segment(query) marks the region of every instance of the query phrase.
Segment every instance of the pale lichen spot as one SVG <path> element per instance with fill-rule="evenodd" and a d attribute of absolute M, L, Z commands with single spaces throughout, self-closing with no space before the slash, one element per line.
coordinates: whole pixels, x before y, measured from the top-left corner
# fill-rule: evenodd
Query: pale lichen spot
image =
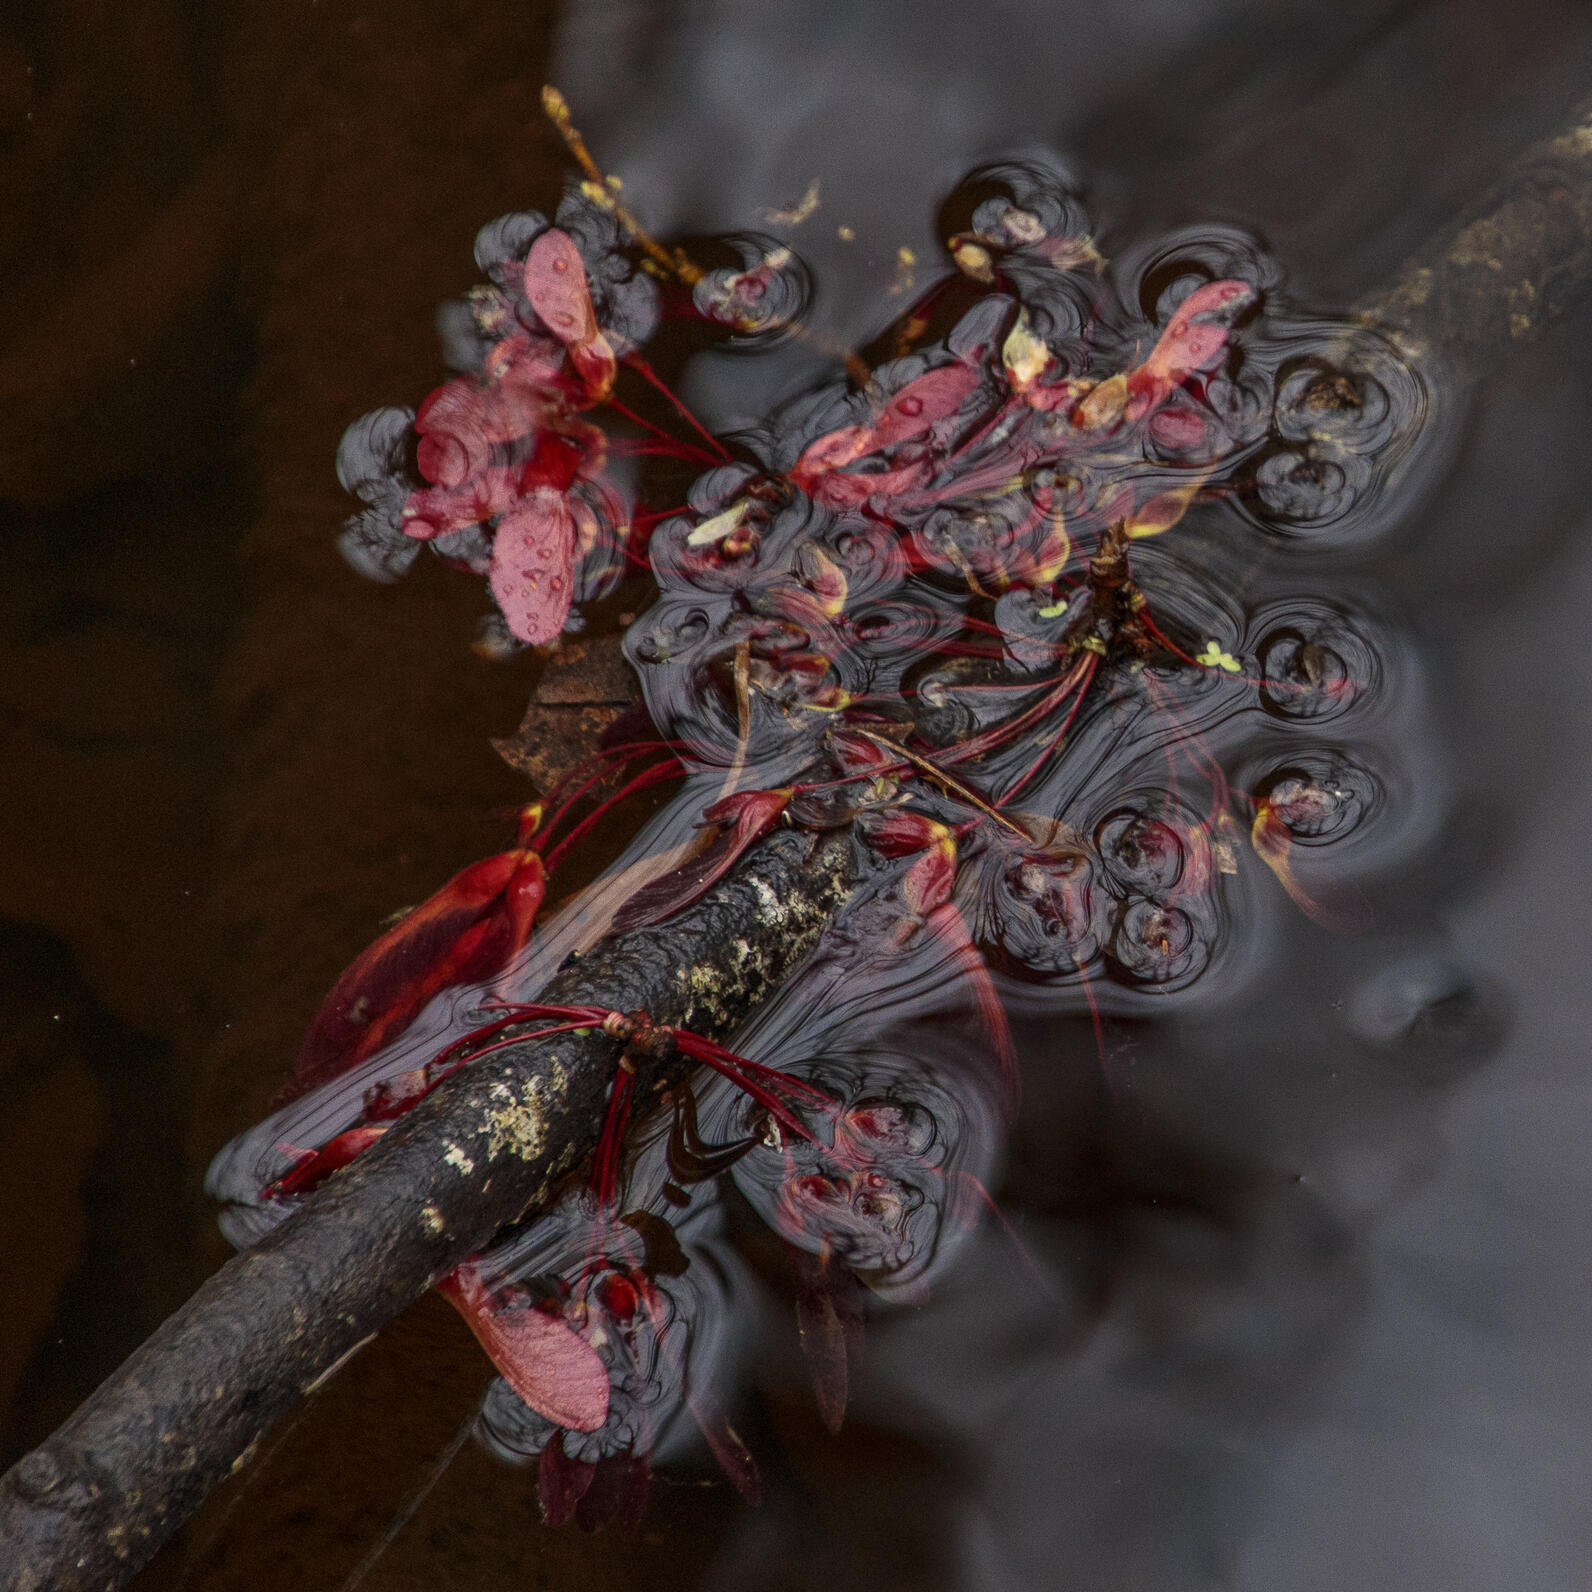
<path fill-rule="evenodd" d="M 1573 159 L 1584 158 L 1592 154 L 1592 120 L 1578 125 L 1553 140 L 1549 146 L 1553 153 Z"/>
<path fill-rule="evenodd" d="M 486 1118 L 487 1148 L 491 1159 L 508 1152 L 527 1162 L 541 1152 L 546 1133 L 545 1112 L 541 1096 L 542 1080 L 534 1077 L 526 1082 L 520 1101 L 513 1100 L 488 1112 Z"/>
<path fill-rule="evenodd" d="M 450 1144 L 443 1158 L 446 1164 L 452 1166 L 463 1176 L 469 1176 L 474 1171 L 474 1162 L 459 1146 Z"/>
<path fill-rule="evenodd" d="M 440 1213 L 434 1205 L 428 1203 L 421 1212 L 421 1223 L 431 1235 L 436 1236 L 440 1235 L 444 1229 L 443 1219 Z"/>

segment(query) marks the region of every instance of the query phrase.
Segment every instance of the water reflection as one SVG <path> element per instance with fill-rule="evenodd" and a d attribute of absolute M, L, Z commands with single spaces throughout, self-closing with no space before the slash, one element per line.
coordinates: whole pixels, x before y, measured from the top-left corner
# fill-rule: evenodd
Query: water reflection
<path fill-rule="evenodd" d="M 1157 1121 L 1135 1123 L 1117 1154 L 1125 1193 L 1085 1217 L 1033 1218 L 1023 1236 L 1053 1286 L 1076 1303 L 1065 1332 L 1047 1340 L 1038 1328 L 1020 1262 L 989 1236 L 965 1246 L 947 1277 L 936 1277 L 930 1320 L 991 1346 L 983 1408 L 956 1399 L 958 1371 L 945 1344 L 921 1340 L 888 1361 L 881 1345 L 916 1317 L 873 1312 L 871 1345 L 853 1367 L 852 1420 L 946 1436 L 1004 1416 L 1007 1450 L 975 1435 L 966 1467 L 977 1478 L 946 1516 L 956 1521 L 965 1579 L 993 1584 L 1052 1584 L 1066 1564 L 1081 1580 L 1135 1574 L 1151 1585 L 1225 1571 L 1214 1522 L 1243 1487 L 1209 1455 L 1253 1444 L 1251 1453 L 1283 1438 L 1315 1383 L 1315 1372 L 1356 1316 L 1353 1232 L 1343 1231 L 1339 1189 L 1289 1192 L 1288 1115 L 1237 1112 L 1265 1172 L 1229 1172 L 1220 1155 L 1168 1151 L 1200 1114 L 1227 1111 L 1294 1043 L 1281 1029 L 1274 1054 L 1235 1058 L 1228 1041 L 1210 1040 L 1210 1068 L 1175 1054 L 1164 1063 L 1215 1086 L 1207 1103 L 1193 1089 Z M 1373 885 L 1414 852 L 1444 808 L 1444 773 L 1430 768 L 1431 732 L 1420 706 L 1422 660 L 1412 655 L 1399 617 L 1362 614 L 1363 596 L 1322 576 L 1318 564 L 1251 571 L 1254 550 L 1226 518 L 1267 521 L 1267 535 L 1334 549 L 1358 538 L 1341 468 L 1295 425 L 1279 430 L 1257 457 L 1254 495 L 1204 511 L 1231 548 L 1213 553 L 1212 577 L 1186 579 L 1172 537 L 1146 546 L 1137 562 L 1158 611 L 1187 615 L 1174 635 L 1203 651 L 1207 641 L 1257 678 L 1239 684 L 1172 668 L 1113 719 L 1078 729 L 1079 762 L 1092 765 L 1047 791 L 1042 780 L 1026 797 L 1037 814 L 1060 809 L 1076 834 L 1053 842 L 1039 864 L 1017 858 L 993 875 L 1006 899 L 1056 926 L 1043 943 L 1077 940 L 1091 974 L 1026 949 L 1005 967 L 1025 970 L 1020 995 L 1071 1043 L 1019 1028 L 1019 1052 L 1026 1061 L 1024 1133 L 1043 1136 L 1050 1098 L 1031 1073 L 1043 1064 L 1090 1076 L 1095 1070 L 1128 1117 L 1142 1099 L 1134 1084 L 1155 1067 L 1156 1041 L 1120 1020 L 1131 1012 L 1218 1010 L 1259 971 L 1299 974 L 1299 958 L 1317 955 L 1239 813 L 1236 834 L 1216 828 L 1198 837 L 1216 793 L 1208 752 L 1230 786 L 1265 804 L 1289 830 L 1286 858 L 1302 894 L 1320 901 L 1318 862 Z M 869 665 L 912 679 L 905 638 L 945 635 L 963 599 L 952 549 L 969 565 L 1015 527 L 962 516 L 925 525 L 913 548 L 928 568 L 855 613 L 855 647 L 879 642 Z M 1435 951 L 1422 977 L 1372 977 L 1379 969 L 1344 973 L 1344 990 L 1374 985 L 1373 998 L 1352 1002 L 1354 1033 L 1398 1036 L 1427 1020 L 1409 1013 L 1454 1013 L 1464 1034 L 1485 1046 L 1485 997 Z M 701 669 L 680 669 L 692 692 L 679 724 L 696 732 L 704 763 L 728 764 L 736 732 L 725 649 L 712 606 L 699 603 L 681 623 L 679 655 L 699 645 Z M 950 723 L 918 721 L 941 746 L 991 728 L 1007 712 L 999 688 L 1010 680 L 919 658 L 912 692 Z M 790 685 L 780 708 L 852 689 L 898 689 L 896 679 L 835 670 L 774 676 L 795 646 L 776 646 L 763 686 Z M 1057 635 L 1033 611 L 992 615 L 1014 674 L 1022 648 Z M 1205 441 L 1181 421 L 1158 427 L 1152 442 L 1164 466 L 1192 458 Z M 1086 990 L 1116 1021 L 1100 1068 L 1083 1024 Z M 1189 919 L 1188 902 L 1220 902 L 1225 918 L 1185 942 L 1172 912 Z M 1154 1511 L 1111 1505 L 1106 1478 L 1129 1474 L 1135 1498 L 1156 1500 Z M 1027 1545 L 1055 1495 L 1074 1502 L 1051 1537 Z M 734 495 L 693 504 L 684 537 L 734 505 Z M 1188 727 L 1176 769 L 1164 767 L 1169 713 Z M 779 1506 L 747 1523 L 747 1535 L 775 1536 Z M 757 726 L 771 748 L 794 749 L 777 719 Z M 743 626 L 752 642 L 791 642 L 791 630 Z M 1273 1402 L 1271 1421 L 1232 1419 L 1232 1410 Z M 855 1392 L 857 1379 L 893 1373 L 871 1400 Z M 1030 1410 L 1014 1407 L 1009 1388 L 1044 1388 Z M 725 1563 L 728 1584 L 752 1584 L 746 1560 Z M 1172 966 L 1190 945 L 1217 953 L 1205 963 Z M 1047 1210 L 1032 1181 L 1016 1184 L 1030 1210 Z M 1133 1337 L 1138 1352 L 1111 1356 L 1111 1333 Z M 1108 1310 L 1097 1302 L 1118 1287 L 1135 1306 Z M 1322 1068 L 1342 1068 L 1344 1054 L 1315 1052 Z M 850 1304 L 831 1300 L 829 1310 L 844 1326 Z M 1385 1195 L 1387 1183 L 1369 1172 L 1363 1185 Z M 1078 1232 L 1095 1252 L 1080 1268 Z M 1001 930 L 978 928 L 993 951 Z M 1387 941 L 1387 962 L 1398 963 L 1398 939 Z M 834 644 L 821 628 L 815 657 Z"/>
<path fill-rule="evenodd" d="M 1268 965 L 1286 911 L 1341 928 L 1361 920 L 1359 888 L 1316 860 L 1342 839 L 1378 833 L 1410 734 L 1425 741 L 1414 657 L 1393 628 L 1318 576 L 1290 592 L 1289 549 L 1343 548 L 1386 527 L 1426 440 L 1426 388 L 1377 332 L 1294 310 L 1279 268 L 1247 233 L 1193 228 L 1106 260 L 1079 191 L 1061 172 L 1031 162 L 976 169 L 941 209 L 966 218 L 946 243 L 953 264 L 883 331 L 868 388 L 829 378 L 785 402 L 690 487 L 685 514 L 652 513 L 644 473 L 609 475 L 583 421 L 650 324 L 651 294 L 576 198 L 549 223 L 523 214 L 485 228 L 477 252 L 494 282 L 443 323 L 465 376 L 410 413 L 384 410 L 352 427 L 338 468 L 366 507 L 344 540 L 357 565 L 390 579 L 423 537 L 454 567 L 491 575 L 503 626 L 528 639 L 524 592 L 506 594 L 499 552 L 529 494 L 546 494 L 544 443 L 576 438 L 580 460 L 563 485 L 603 500 L 610 536 L 582 544 L 576 602 L 614 577 L 618 492 L 637 491 L 658 597 L 625 638 L 653 721 L 699 789 L 722 776 L 799 827 L 854 826 L 864 882 L 813 962 L 736 1043 L 786 1080 L 787 1109 L 727 1078 L 703 1080 L 639 1130 L 610 1203 L 605 1176 L 481 1255 L 451 1292 L 501 1369 L 477 1426 L 494 1453 L 537 1463 L 544 1518 L 594 1527 L 640 1520 L 653 1464 L 704 1441 L 731 1481 L 755 1497 L 760 1465 L 736 1427 L 755 1299 L 772 1289 L 788 1297 L 822 1426 L 839 1432 L 858 1389 L 897 1375 L 889 1349 L 869 1372 L 869 1328 L 942 1361 L 941 1333 L 995 1336 L 1000 1385 L 1043 1384 L 990 1442 L 988 1389 L 971 1424 L 949 1384 L 914 1398 L 916 1417 L 953 1436 L 980 1478 L 957 1523 L 959 1560 L 975 1580 L 1032 1585 L 1044 1551 L 1077 1552 L 1101 1503 L 1077 1473 L 1111 1459 L 1051 1433 L 1118 1421 L 1136 1402 L 1189 1404 L 1157 1437 L 1177 1466 L 1178 1426 L 1232 1380 L 1282 1414 L 1303 1370 L 1343 1331 L 1355 1292 L 1343 1222 L 1326 1199 L 1260 1156 L 1158 1122 L 1144 1061 L 1104 1019 L 1221 1004 Z M 531 1001 L 569 940 L 556 926 L 507 972 L 435 998 L 397 1042 L 245 1135 L 211 1169 L 234 1241 L 263 1232 L 298 1198 L 309 1150 L 371 1141 L 432 1058 L 502 1032 L 494 1000 Z M 1057 1264 L 1044 1221 L 995 1235 L 984 1218 L 1038 1056 L 1037 1025 L 1071 1024 L 1070 1084 L 1112 1104 L 1090 1116 L 1095 1208 L 1059 1218 L 1087 1235 L 1085 1264 Z M 740 264 L 697 276 L 693 307 L 749 348 L 798 340 L 810 288 L 781 245 L 740 239 Z M 535 251 L 576 235 L 593 288 L 584 331 L 540 330 Z M 1050 1547 L 990 1553 L 1033 1494 L 1064 1483 L 1079 1503 Z M 599 1408 L 581 1404 L 513 1346 L 549 1339 L 608 1386 Z M 752 1270 L 735 1233 L 738 1198 L 779 1242 Z M 631 853 L 677 843 L 706 804 L 686 798 Z M 958 1260 L 1010 1277 L 958 1316 Z M 1364 868 L 1404 855 L 1384 837 L 1332 853 Z M 1060 1305 L 1071 1326 L 1029 1341 L 1035 1299 Z M 1079 1407 L 1078 1365 L 1093 1366 L 1099 1409 Z M 931 1304 L 922 1326 L 889 1329 L 902 1304 Z M 1137 1564 L 1124 1522 L 1115 1522 L 1110 1554 Z M 936 1005 L 948 1018 L 930 1042 L 919 1027 Z M 1361 1028 L 1391 1002 L 1368 996 Z M 558 375 L 567 346 L 579 390 Z"/>

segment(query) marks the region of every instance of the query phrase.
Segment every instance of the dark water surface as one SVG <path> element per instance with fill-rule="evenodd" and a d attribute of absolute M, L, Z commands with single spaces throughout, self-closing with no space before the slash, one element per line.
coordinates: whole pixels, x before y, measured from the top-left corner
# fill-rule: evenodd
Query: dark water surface
<path fill-rule="evenodd" d="M 440 377 L 432 307 L 470 284 L 475 228 L 506 209 L 555 203 L 562 169 L 535 98 L 553 80 L 636 208 L 664 236 L 743 231 L 820 180 L 821 208 L 795 235 L 816 287 L 809 325 L 844 342 L 879 329 L 900 247 L 938 265 L 946 196 L 981 162 L 1038 157 L 1076 174 L 1108 254 L 1130 256 L 1177 229 L 1234 228 L 1259 240 L 1293 303 L 1330 314 L 1368 290 L 1592 86 L 1592 16 L 1572 4 L 1395 3 L 898 6 L 574 4 L 552 11 L 327 4 L 203 17 L 151 0 L 102 16 L 85 0 L 0 31 L 0 385 L 13 415 L 0 466 L 10 577 L 0 604 L 4 868 L 0 881 L 0 1178 L 0 1460 L 39 1440 L 224 1254 L 198 1184 L 212 1153 L 265 1113 L 323 991 L 386 915 L 501 842 L 492 814 L 525 798 L 487 743 L 516 723 L 534 673 L 469 652 L 480 589 L 429 564 L 392 589 L 355 581 L 331 548 L 346 506 L 329 469 L 344 424 L 378 403 L 415 401 Z M 930 1292 L 876 1307 L 845 1428 L 820 1424 L 755 1190 L 737 1207 L 740 1424 L 765 1470 L 765 1503 L 750 1511 L 698 1454 L 662 1475 L 636 1538 L 541 1526 L 533 1475 L 455 1439 L 490 1377 L 485 1360 L 437 1299 L 423 1300 L 287 1425 L 146 1574 L 150 1587 L 341 1587 L 503 1586 L 1094 1588 L 1577 1588 L 1591 1554 L 1584 1485 L 1592 1426 L 1586 1129 L 1587 699 L 1589 325 L 1582 318 L 1517 356 L 1468 399 L 1432 394 L 1445 475 L 1413 510 L 1355 537 L 1229 538 L 1214 577 L 1260 634 L 1268 601 L 1354 618 L 1379 690 L 1363 712 L 1288 746 L 1358 756 L 1373 775 L 1369 819 L 1302 877 L 1353 881 L 1370 920 L 1336 935 L 1299 915 L 1258 867 L 1235 894 L 1229 953 L 1174 996 L 1108 985 L 1103 1057 L 1078 985 L 1013 992 L 1023 1109 L 1003 1144 L 972 1134 L 1003 1216 L 949 1242 Z M 750 423 L 819 371 L 803 344 L 770 357 L 701 359 L 683 385 L 716 426 Z M 830 1045 L 860 1067 L 933 1062 L 948 1032 L 887 990 L 864 989 Z M 762 1042 L 801 1050 L 800 1020 L 773 1014 Z M 1230 746 L 1250 783 L 1279 757 Z"/>

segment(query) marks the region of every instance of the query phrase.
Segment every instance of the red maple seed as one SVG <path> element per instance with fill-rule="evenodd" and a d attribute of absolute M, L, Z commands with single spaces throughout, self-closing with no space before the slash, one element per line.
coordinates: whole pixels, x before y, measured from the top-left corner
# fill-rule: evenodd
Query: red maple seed
<path fill-rule="evenodd" d="M 846 465 L 908 443 L 926 441 L 934 426 L 953 416 L 982 382 L 982 374 L 974 364 L 958 363 L 935 368 L 912 380 L 894 394 L 871 425 L 845 426 L 814 441 L 803 453 L 789 475 L 793 483 L 816 500 L 836 508 L 855 507 L 871 496 L 890 496 L 927 481 L 932 468 L 927 460 L 913 460 L 896 469 L 873 473 L 845 473 Z"/>
<path fill-rule="evenodd" d="M 460 1312 L 496 1368 L 526 1405 L 559 1426 L 579 1431 L 596 1431 L 607 1418 L 610 1386 L 608 1370 L 595 1349 L 560 1316 L 535 1304 L 500 1304 L 484 1281 L 479 1266 L 467 1261 L 436 1286 Z"/>
<path fill-rule="evenodd" d="M 733 866 L 736 860 L 757 840 L 769 832 L 789 805 L 793 793 L 790 787 L 769 790 L 740 792 L 713 805 L 703 813 L 703 824 L 719 827 L 705 848 L 679 868 L 634 894 L 615 917 L 612 929 L 618 934 L 662 922 L 694 903 Z"/>
<path fill-rule="evenodd" d="M 529 251 L 524 272 L 525 291 L 535 312 L 564 345 L 592 400 L 600 403 L 612 388 L 617 368 L 615 354 L 598 327 L 580 252 L 568 234 L 553 228 L 539 236 Z"/>
<path fill-rule="evenodd" d="M 295 1066 L 295 1085 L 301 1090 L 312 1088 L 352 1068 L 399 1035 L 438 992 L 453 985 L 491 976 L 506 966 L 527 942 L 545 894 L 546 874 L 540 855 L 522 846 L 469 865 L 362 953 L 339 977 L 310 1026 Z M 534 826 L 537 809 L 531 808 L 522 819 L 522 841 Z"/>
<path fill-rule="evenodd" d="M 362 1124 L 337 1135 L 317 1151 L 303 1152 L 295 1167 L 262 1190 L 263 1198 L 277 1198 L 310 1192 L 332 1174 L 344 1168 L 384 1135 L 390 1123 Z"/>
<path fill-rule="evenodd" d="M 500 519 L 492 547 L 490 585 L 512 634 L 530 644 L 544 644 L 562 633 L 573 599 L 576 527 L 564 494 L 551 487 L 537 487 Z"/>

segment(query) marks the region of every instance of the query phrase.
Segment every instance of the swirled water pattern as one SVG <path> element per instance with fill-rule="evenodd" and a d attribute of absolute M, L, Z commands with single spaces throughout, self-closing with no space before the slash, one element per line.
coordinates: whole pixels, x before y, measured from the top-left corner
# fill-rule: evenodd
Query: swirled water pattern
<path fill-rule="evenodd" d="M 500 1380 L 480 1417 L 484 1440 L 510 1458 L 543 1454 L 544 1506 L 606 1467 L 640 1464 L 696 1425 L 736 1480 L 749 1462 L 721 1413 L 735 1401 L 735 1312 L 760 1290 L 731 1237 L 730 1206 L 750 1206 L 788 1253 L 803 1339 L 824 1419 L 837 1424 L 864 1315 L 929 1296 L 987 1210 L 1018 1092 L 1007 1015 L 1144 1016 L 1178 1002 L 1218 1001 L 1258 966 L 1284 912 L 1343 927 L 1358 920 L 1361 881 L 1415 844 L 1399 749 L 1422 710 L 1417 665 L 1393 625 L 1327 576 L 1324 557 L 1376 535 L 1416 470 L 1428 399 L 1420 377 L 1376 329 L 1300 309 L 1259 242 L 1232 228 L 1187 229 L 1103 259 L 1081 193 L 1037 163 L 975 171 L 945 210 L 967 216 L 942 275 L 858 357 L 724 445 L 699 429 L 667 448 L 645 415 L 611 447 L 582 416 L 605 405 L 652 332 L 657 290 L 603 205 L 576 194 L 556 217 L 513 215 L 483 230 L 476 255 L 491 283 L 443 318 L 449 358 L 465 374 L 415 412 L 383 409 L 349 429 L 338 471 L 365 507 L 345 532 L 344 551 L 366 574 L 395 578 L 427 541 L 448 563 L 489 577 L 500 607 L 484 634 L 498 651 L 541 639 L 546 614 L 570 628 L 645 550 L 657 593 L 623 638 L 654 728 L 688 773 L 686 793 L 633 844 L 610 878 L 691 839 L 705 812 L 720 844 L 746 844 L 724 801 L 815 832 L 850 824 L 862 868 L 858 894 L 805 972 L 737 1041 L 739 1054 L 796 1082 L 800 1132 L 753 1091 L 708 1075 L 635 1131 L 610 1204 L 581 1188 L 478 1260 L 497 1312 L 543 1311 L 595 1351 L 611 1384 L 605 1416 L 590 1430 L 559 1422 Z M 587 926 L 624 905 L 601 887 L 500 974 L 438 994 L 395 1042 L 229 1146 L 210 1172 L 233 1241 L 251 1239 L 291 1207 L 294 1162 L 377 1118 L 380 1094 L 487 1019 L 485 996 L 528 1002 Z M 800 338 L 813 287 L 799 259 L 774 238 L 726 239 L 727 264 L 665 291 L 746 355 Z M 572 237 L 589 284 L 588 327 L 558 326 L 537 310 L 535 252 L 552 235 Z M 568 591 L 528 604 L 510 541 L 567 534 Z M 697 470 L 678 510 L 656 506 L 644 461 Z M 939 1011 L 937 1042 L 913 1027 Z"/>

